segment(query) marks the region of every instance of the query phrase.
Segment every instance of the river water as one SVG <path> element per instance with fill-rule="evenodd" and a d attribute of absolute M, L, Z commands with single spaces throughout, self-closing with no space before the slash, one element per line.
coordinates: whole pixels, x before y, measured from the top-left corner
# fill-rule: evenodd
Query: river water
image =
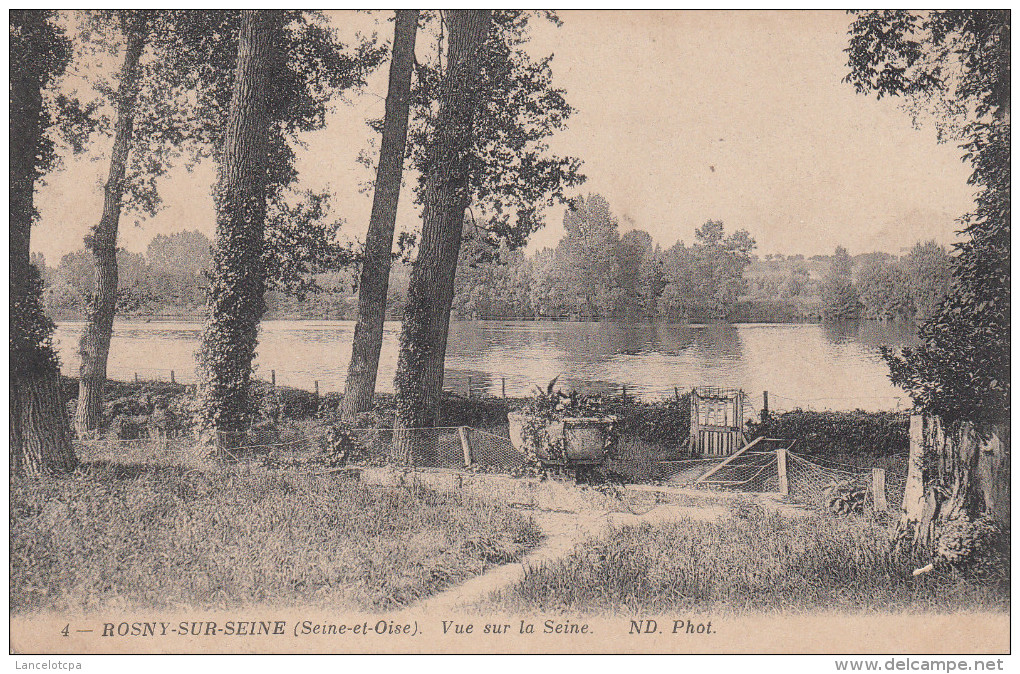
<path fill-rule="evenodd" d="M 558 376 L 558 388 L 618 393 L 624 385 L 628 394 L 652 401 L 698 385 L 744 389 L 755 408 L 761 405 L 762 391 L 768 391 L 772 409 L 895 409 L 909 406 L 905 393 L 890 383 L 878 348 L 914 343 L 912 324 L 865 321 L 824 324 L 633 324 L 613 322 L 495 321 L 455 321 L 451 323 L 444 387 L 465 394 L 470 383 L 473 394 L 508 395 L 526 395 Z M 353 321 L 267 321 L 262 324 L 257 360 L 258 376 L 268 380 L 275 369 L 277 384 L 309 389 L 318 381 L 321 392 L 342 391 L 355 327 Z M 195 359 L 202 328 L 200 323 L 116 321 L 108 374 L 113 379 L 169 379 L 172 369 L 178 382 L 196 382 Z M 377 390 L 390 392 L 396 365 L 400 323 L 386 322 Z M 80 322 L 59 323 L 56 338 L 65 373 L 76 374 L 78 365 L 77 342 L 83 326 Z"/>

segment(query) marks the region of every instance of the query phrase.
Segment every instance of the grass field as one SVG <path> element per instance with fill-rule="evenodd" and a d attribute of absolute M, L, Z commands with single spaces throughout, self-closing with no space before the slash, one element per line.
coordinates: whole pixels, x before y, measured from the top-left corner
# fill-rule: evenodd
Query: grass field
<path fill-rule="evenodd" d="M 896 557 L 889 552 L 889 527 L 860 518 L 813 517 L 790 519 L 739 508 L 736 516 L 723 524 L 685 520 L 660 525 L 617 528 L 605 537 L 579 548 L 562 560 L 531 570 L 520 583 L 505 592 L 490 606 L 495 610 L 530 613 L 537 612 L 662 614 L 679 611 L 754 612 L 846 611 L 851 612 L 948 612 L 972 610 L 1009 610 L 1009 581 L 1006 572 L 978 578 L 947 569 L 914 577 L 911 571 L 927 562 Z"/>
<path fill-rule="evenodd" d="M 98 462 L 69 478 L 14 479 L 11 484 L 11 612 L 162 609 L 209 609 L 271 604 L 373 610 L 402 607 L 498 565 L 518 559 L 539 542 L 542 534 L 530 518 L 506 507 L 448 494 L 371 489 L 339 477 L 245 471 L 237 467 L 206 471 L 163 465 L 127 465 Z"/>

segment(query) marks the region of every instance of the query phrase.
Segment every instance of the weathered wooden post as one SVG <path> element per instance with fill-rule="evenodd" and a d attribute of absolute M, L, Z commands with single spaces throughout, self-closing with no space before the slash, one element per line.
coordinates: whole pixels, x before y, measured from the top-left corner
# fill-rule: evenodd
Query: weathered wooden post
<path fill-rule="evenodd" d="M 779 483 L 779 493 L 784 496 L 789 496 L 789 485 L 787 469 L 787 452 L 786 448 L 781 448 L 776 450 L 777 458 L 777 464 Z"/>
<path fill-rule="evenodd" d="M 458 428 L 458 432 L 462 447 L 464 458 L 464 464 L 466 468 L 473 463 L 472 452 L 470 441 L 470 428 L 466 426 L 462 426 Z"/>
<path fill-rule="evenodd" d="M 506 399 L 506 380 L 505 376 L 501 378 L 501 385 L 502 395 L 503 399 Z"/>
<path fill-rule="evenodd" d="M 467 398 L 470 399 L 472 395 L 472 377 L 469 375 L 467 378 Z"/>
<path fill-rule="evenodd" d="M 172 368 L 170 371 L 170 382 L 171 384 L 175 384 L 175 372 Z"/>
<path fill-rule="evenodd" d="M 888 504 L 886 499 L 885 480 L 885 470 L 880 468 L 872 468 L 872 489 L 875 512 L 885 512 L 888 508 Z"/>
<path fill-rule="evenodd" d="M 274 368 L 272 371 L 271 369 L 271 384 L 275 389 L 276 383 L 276 373 Z"/>
<path fill-rule="evenodd" d="M 695 387 L 692 391 L 690 401 L 690 413 L 691 417 L 690 426 L 690 448 L 692 454 L 702 455 L 702 449 L 699 437 L 699 422 L 698 399 L 697 389 Z"/>
<path fill-rule="evenodd" d="M 137 384 L 139 383 L 139 377 L 137 372 L 134 372 L 134 383 Z"/>
<path fill-rule="evenodd" d="M 767 423 L 769 420 L 769 407 L 768 392 L 766 389 L 763 393 L 763 405 L 761 413 L 761 417 L 762 423 Z"/>
<path fill-rule="evenodd" d="M 935 422 L 934 417 L 927 417 L 921 414 L 912 414 L 910 418 L 909 433 L 909 447 L 908 470 L 902 506 L 902 527 L 922 520 L 925 505 L 924 482 L 924 458 L 928 436 L 937 434 L 936 430 L 931 428 Z"/>
<path fill-rule="evenodd" d="M 314 394 L 316 403 L 318 404 L 320 394 L 319 387 L 319 381 L 315 379 L 314 384 Z"/>
<path fill-rule="evenodd" d="M 626 385 L 622 385 L 622 400 L 625 404 L 626 402 L 627 394 L 627 390 Z"/>

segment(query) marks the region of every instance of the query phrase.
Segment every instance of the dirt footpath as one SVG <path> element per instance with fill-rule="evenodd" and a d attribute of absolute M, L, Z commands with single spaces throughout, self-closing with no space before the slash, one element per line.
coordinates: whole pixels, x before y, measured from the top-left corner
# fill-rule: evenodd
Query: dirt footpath
<path fill-rule="evenodd" d="M 685 519 L 705 521 L 723 521 L 731 515 L 725 504 L 695 506 L 664 504 L 656 506 L 642 514 L 588 510 L 575 512 L 532 510 L 532 515 L 545 534 L 542 544 L 519 562 L 499 566 L 458 586 L 449 589 L 400 611 L 428 612 L 478 604 L 489 599 L 493 594 L 522 580 L 529 568 L 537 567 L 567 557 L 578 544 L 609 532 L 614 527 L 631 526 L 645 523 L 656 524 Z"/>

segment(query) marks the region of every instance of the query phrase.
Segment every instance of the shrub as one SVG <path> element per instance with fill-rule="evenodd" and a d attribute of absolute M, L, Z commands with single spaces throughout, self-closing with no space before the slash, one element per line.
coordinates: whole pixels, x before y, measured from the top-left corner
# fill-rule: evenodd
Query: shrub
<path fill-rule="evenodd" d="M 749 438 L 770 437 L 796 439 L 795 451 L 801 453 L 838 453 L 880 456 L 901 453 L 909 450 L 909 419 L 900 412 L 867 412 L 859 410 L 851 412 L 798 410 L 771 415 L 766 423 L 752 422 L 749 426 Z"/>
<path fill-rule="evenodd" d="M 324 440 L 324 446 L 321 452 L 312 458 L 313 462 L 320 463 L 327 467 L 338 468 L 346 466 L 350 463 L 367 458 L 367 452 L 347 427 L 341 424 L 334 424 L 327 428 Z"/>
<path fill-rule="evenodd" d="M 867 488 L 859 484 L 855 484 L 849 480 L 831 482 L 823 490 L 823 496 L 825 504 L 829 511 L 837 515 L 848 515 L 852 513 L 863 513 L 867 494 Z"/>
<path fill-rule="evenodd" d="M 675 448 L 690 435 L 690 394 L 686 393 L 677 398 L 673 397 L 657 402 L 645 402 L 633 399 L 610 398 L 606 400 L 604 408 L 606 412 L 617 417 L 617 430 L 620 435 L 634 437 L 646 442 Z"/>
<path fill-rule="evenodd" d="M 757 299 L 749 301 L 741 301 L 734 304 L 727 312 L 727 320 L 736 323 L 786 323 L 797 322 L 803 318 L 802 314 L 793 302 L 784 300 Z"/>
<path fill-rule="evenodd" d="M 292 419 L 313 418 L 319 411 L 323 398 L 318 398 L 313 392 L 287 387 L 273 387 L 260 382 L 262 395 L 269 393 L 268 403 L 276 407 L 273 411 L 281 417 Z"/>

